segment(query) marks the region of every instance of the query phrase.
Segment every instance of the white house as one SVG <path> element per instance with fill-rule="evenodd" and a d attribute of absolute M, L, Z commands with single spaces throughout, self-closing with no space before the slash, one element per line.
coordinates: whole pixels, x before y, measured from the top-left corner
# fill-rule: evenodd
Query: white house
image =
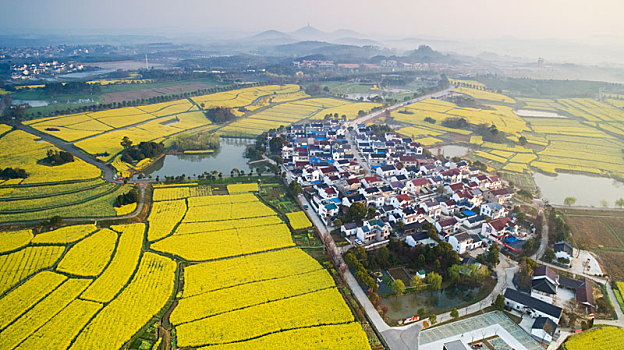
<path fill-rule="evenodd" d="M 550 343 L 552 340 L 554 335 L 557 328 L 557 324 L 553 322 L 550 318 L 544 317 L 537 317 L 531 328 L 531 335 L 536 339 L 544 343 Z"/>
<path fill-rule="evenodd" d="M 508 217 L 502 217 L 482 224 L 482 228 L 481 235 L 489 238 L 492 240 L 499 240 L 503 238 L 507 234 L 516 232 L 516 224 L 511 221 Z"/>
<path fill-rule="evenodd" d="M 477 235 L 471 235 L 465 232 L 462 232 L 448 237 L 448 242 L 458 254 L 463 254 L 468 251 L 475 249 L 481 246 L 482 242 Z"/>
<path fill-rule="evenodd" d="M 495 202 L 489 202 L 491 203 L 486 203 L 480 206 L 480 215 L 488 216 L 492 219 L 496 219 L 507 216 L 508 212 L 507 209 L 500 204 Z"/>
<path fill-rule="evenodd" d="M 549 318 L 556 324 L 558 324 L 563 310 L 559 307 L 536 298 L 530 296 L 530 295 L 513 289 L 507 288 L 504 293 L 505 301 L 505 305 L 530 316 L 534 318 L 540 317 L 540 316 Z"/>
<path fill-rule="evenodd" d="M 375 172 L 379 176 L 386 178 L 391 178 L 391 177 L 399 174 L 399 172 L 394 165 L 385 165 L 378 167 Z"/>
<path fill-rule="evenodd" d="M 559 258 L 563 258 L 567 259 L 571 262 L 573 258 L 573 249 L 572 245 L 567 242 L 563 241 L 554 244 L 554 249 L 555 255 L 559 260 Z"/>
<path fill-rule="evenodd" d="M 341 226 L 341 231 L 346 237 L 354 235 L 357 233 L 358 226 L 354 223 L 348 223 Z"/>

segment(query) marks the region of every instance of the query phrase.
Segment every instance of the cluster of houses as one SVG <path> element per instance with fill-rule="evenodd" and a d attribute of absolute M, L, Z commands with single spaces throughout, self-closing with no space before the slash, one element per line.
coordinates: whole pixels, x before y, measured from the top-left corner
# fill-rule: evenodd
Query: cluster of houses
<path fill-rule="evenodd" d="M 285 140 L 281 155 L 291 180 L 298 181 L 311 195 L 310 204 L 326 225 L 330 225 L 355 203 L 362 203 L 366 208 L 375 207 L 375 218 L 359 223 L 344 223 L 340 228 L 346 239 L 355 244 L 366 245 L 386 241 L 392 234 L 411 245 L 436 243 L 423 234 L 422 224 L 428 222 L 436 228 L 439 238 L 450 243 L 459 254 L 484 246 L 484 240 L 496 242 L 518 252 L 522 249 L 526 236 L 510 216 L 512 191 L 507 188 L 499 177 L 482 172 L 465 161 L 443 161 L 427 155 L 421 144 L 409 138 L 390 132 L 381 135 L 375 134 L 371 128 L 361 125 L 347 127 L 343 120 L 329 120 L 305 125 L 290 125 L 278 133 L 269 134 L 269 138 L 280 136 Z"/>
<path fill-rule="evenodd" d="M 587 278 L 575 279 L 564 276 L 558 275 L 548 266 L 539 266 L 533 271 L 530 293 L 526 293 L 513 289 L 507 288 L 504 294 L 506 306 L 529 316 L 535 319 L 529 333 L 542 342 L 550 343 L 554 336 L 566 302 L 574 299 L 585 311 L 588 318 L 595 318 L 596 307 L 591 281 Z"/>

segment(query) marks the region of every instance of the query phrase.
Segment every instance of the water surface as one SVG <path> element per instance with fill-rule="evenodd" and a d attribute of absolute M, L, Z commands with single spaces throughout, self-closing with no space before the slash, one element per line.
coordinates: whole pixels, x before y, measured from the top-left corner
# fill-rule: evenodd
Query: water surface
<path fill-rule="evenodd" d="M 556 176 L 548 176 L 540 173 L 536 173 L 532 176 L 540 190 L 542 198 L 553 204 L 563 205 L 566 197 L 576 197 L 576 206 L 587 206 L 602 207 L 605 200 L 608 207 L 614 207 L 616 199 L 624 198 L 624 183 L 609 178 L 572 174 L 559 174 Z"/>
<path fill-rule="evenodd" d="M 480 288 L 468 288 L 456 286 L 450 286 L 445 289 L 433 292 L 425 292 L 409 294 L 397 297 L 391 296 L 382 299 L 382 303 L 388 307 L 388 311 L 387 316 L 394 320 L 401 320 L 413 316 L 423 306 L 427 312 L 437 313 L 468 303 L 476 298 Z"/>
<path fill-rule="evenodd" d="M 450 158 L 455 157 L 460 157 L 464 156 L 468 153 L 469 149 L 468 147 L 456 145 L 445 145 L 443 146 L 432 147 L 428 149 L 433 155 L 437 155 L 439 151 L 443 155 Z"/>
<path fill-rule="evenodd" d="M 236 168 L 247 173 L 251 170 L 247 164 L 248 159 L 244 158 L 244 153 L 246 149 L 247 145 L 254 144 L 255 140 L 251 139 L 220 138 L 220 149 L 214 153 L 206 154 L 195 154 L 167 155 L 158 161 L 146 171 L 146 174 L 150 174 L 154 177 L 158 176 L 162 177 L 167 176 L 178 176 L 183 174 L 187 176 L 199 175 L 205 172 L 220 171 L 225 176 L 229 176 L 232 169 Z"/>

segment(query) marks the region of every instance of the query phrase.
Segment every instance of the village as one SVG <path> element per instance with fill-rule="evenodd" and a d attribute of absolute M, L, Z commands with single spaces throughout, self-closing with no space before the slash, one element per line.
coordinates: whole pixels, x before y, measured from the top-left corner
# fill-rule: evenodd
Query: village
<path fill-rule="evenodd" d="M 586 328 L 597 314 L 591 279 L 583 277 L 579 279 L 558 274 L 546 265 L 532 266 L 528 273 L 529 287 L 518 282 L 527 271 L 518 265 L 527 257 L 523 249 L 533 249 L 532 244 L 541 240 L 535 226 L 523 216 L 512 199 L 515 189 L 496 175 L 487 172 L 484 165 L 456 158 L 449 159 L 440 154 L 434 155 L 412 139 L 373 124 L 369 126 L 332 118 L 322 121 L 289 126 L 268 134 L 268 145 L 273 138 L 280 138 L 281 152 L 287 182 L 294 181 L 303 188 L 302 199 L 331 234 L 342 252 L 348 255 L 355 250 L 374 255 L 380 249 L 421 251 L 440 245 L 451 248 L 456 253 L 449 264 L 460 263 L 460 273 L 466 274 L 474 264 L 472 271 L 485 271 L 485 277 L 472 281 L 483 284 L 492 279 L 492 286 L 486 299 L 465 308 L 465 314 L 474 309 L 481 310 L 498 303 L 499 309 L 517 317 L 518 321 L 509 324 L 508 335 L 523 330 L 528 337 L 500 337 L 509 344 L 528 349 L 546 347 L 560 337 L 558 326 L 564 317 L 566 327 L 570 322 L 581 322 Z M 442 274 L 447 286 L 445 266 L 430 267 L 429 260 L 410 274 L 402 267 L 403 274 L 388 274 L 393 281 L 384 286 L 392 289 L 396 280 L 403 280 L 409 293 L 425 289 L 410 288 L 410 280 L 420 279 L 428 284 L 427 274 Z M 451 347 L 460 335 L 457 329 L 446 330 L 454 335 L 438 339 L 434 336 L 429 344 L 423 342 L 423 334 L 432 330 L 421 331 L 420 348 Z M 556 259 L 570 267 L 574 248 L 567 242 L 558 242 L 553 246 Z M 417 315 L 398 322 L 405 325 L 414 322 L 416 332 L 436 322 L 436 315 Z M 369 296 L 383 286 L 380 272 L 363 270 L 374 277 L 374 286 L 357 277 L 358 284 Z M 480 331 L 485 339 L 489 331 L 496 332 L 488 320 Z M 449 312 L 437 316 L 439 322 L 458 317 Z M 460 320 L 434 329 L 459 325 Z M 575 316 L 564 316 L 564 308 Z M 389 340 L 392 348 L 402 347 Z M 496 321 L 497 327 L 506 322 Z"/>

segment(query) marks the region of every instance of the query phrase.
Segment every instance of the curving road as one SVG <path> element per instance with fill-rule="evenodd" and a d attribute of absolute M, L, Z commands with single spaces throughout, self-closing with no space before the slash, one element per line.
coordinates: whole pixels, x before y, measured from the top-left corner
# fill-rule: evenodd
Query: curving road
<path fill-rule="evenodd" d="M 113 182 L 113 177 L 114 171 L 110 166 L 94 158 L 71 143 L 60 139 L 49 134 L 40 131 L 27 125 L 23 124 L 20 122 L 16 122 L 11 124 L 15 128 L 34 135 L 48 142 L 65 151 L 72 153 L 76 157 L 88 163 L 97 167 L 101 170 L 106 181 Z"/>
<path fill-rule="evenodd" d="M 455 87 L 451 86 L 444 90 L 429 94 L 418 97 L 411 100 L 399 103 L 394 105 L 374 112 L 351 121 L 345 123 L 345 126 L 355 126 L 358 124 L 363 124 L 367 121 L 381 115 L 387 111 L 392 111 L 410 104 L 431 98 L 437 98 L 442 97 L 449 94 Z"/>

